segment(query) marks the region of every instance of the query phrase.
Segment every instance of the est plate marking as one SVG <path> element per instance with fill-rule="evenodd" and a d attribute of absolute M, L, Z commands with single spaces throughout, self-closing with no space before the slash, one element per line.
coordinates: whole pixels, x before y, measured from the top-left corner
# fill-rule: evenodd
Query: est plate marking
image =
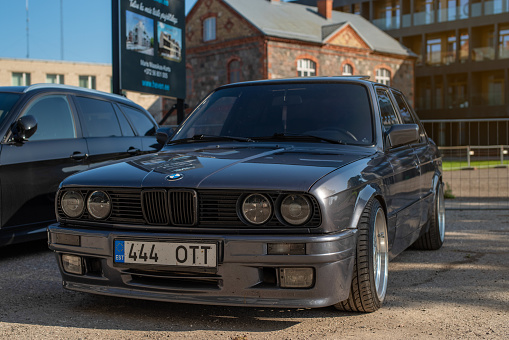
<path fill-rule="evenodd" d="M 115 240 L 114 261 L 116 263 L 149 264 L 175 266 L 206 267 L 216 267 L 217 263 L 216 255 L 218 246 L 214 243 L 197 243 L 175 242 L 155 242 Z"/>

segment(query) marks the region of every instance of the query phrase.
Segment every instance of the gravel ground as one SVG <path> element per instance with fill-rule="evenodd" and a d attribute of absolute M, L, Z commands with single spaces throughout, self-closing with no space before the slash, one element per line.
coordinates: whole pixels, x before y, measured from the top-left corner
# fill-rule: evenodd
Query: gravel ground
<path fill-rule="evenodd" d="M 438 339 L 509 339 L 509 213 L 502 211 L 447 210 L 446 242 L 441 250 L 432 252 L 407 250 L 390 263 L 388 296 L 382 309 L 372 314 L 361 314 L 338 312 L 333 308 L 305 309 L 250 308 L 190 305 L 154 302 L 91 295 L 66 291 L 61 286 L 59 272 L 53 255 L 43 242 L 0 248 L 0 339 L 143 339 L 179 338 L 187 339 L 234 339 L 238 340 L 259 339 L 402 339 L 415 338 Z"/>

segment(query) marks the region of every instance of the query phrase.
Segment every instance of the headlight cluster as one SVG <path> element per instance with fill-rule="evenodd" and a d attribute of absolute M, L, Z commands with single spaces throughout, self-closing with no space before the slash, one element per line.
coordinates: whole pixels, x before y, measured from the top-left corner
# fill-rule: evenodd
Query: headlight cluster
<path fill-rule="evenodd" d="M 86 201 L 86 206 L 87 210 L 92 217 L 99 220 L 107 218 L 111 211 L 111 199 L 104 191 L 93 191 L 88 197 Z M 83 196 L 80 192 L 71 190 L 64 193 L 61 198 L 61 208 L 65 215 L 71 218 L 76 218 L 82 215 L 85 210 L 85 200 Z"/>
<path fill-rule="evenodd" d="M 262 225 L 269 221 L 275 213 L 281 222 L 294 226 L 304 225 L 311 217 L 313 213 L 312 203 L 308 197 L 298 194 L 290 194 L 286 195 L 274 202 L 267 196 L 263 194 L 252 194 L 241 197 L 239 207 L 241 217 L 248 223 L 254 225 Z"/>

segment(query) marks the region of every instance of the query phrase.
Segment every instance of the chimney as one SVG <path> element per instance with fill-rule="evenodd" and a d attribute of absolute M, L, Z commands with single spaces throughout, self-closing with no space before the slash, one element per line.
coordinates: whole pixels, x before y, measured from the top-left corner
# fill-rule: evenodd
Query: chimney
<path fill-rule="evenodd" d="M 331 19 L 332 16 L 333 0 L 317 0 L 318 13 L 327 19 Z"/>

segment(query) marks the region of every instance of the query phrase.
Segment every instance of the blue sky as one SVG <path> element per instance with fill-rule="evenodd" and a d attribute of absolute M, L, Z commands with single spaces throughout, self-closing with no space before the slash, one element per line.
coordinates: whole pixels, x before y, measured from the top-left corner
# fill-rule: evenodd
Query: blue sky
<path fill-rule="evenodd" d="M 64 60 L 71 61 L 106 63 L 111 63 L 111 0 L 63 0 Z M 29 16 L 29 59 L 61 60 L 60 0 L 28 0 Z M 26 0 L 0 0 L 0 32 L 2 32 L 0 39 L 0 58 L 27 58 L 26 9 Z M 185 0 L 186 15 L 197 0 Z"/>

